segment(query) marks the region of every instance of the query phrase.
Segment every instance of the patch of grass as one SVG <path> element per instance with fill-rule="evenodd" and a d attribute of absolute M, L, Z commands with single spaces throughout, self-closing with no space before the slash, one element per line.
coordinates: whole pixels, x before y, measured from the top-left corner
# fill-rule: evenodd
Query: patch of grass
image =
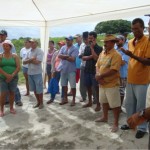
<path fill-rule="evenodd" d="M 19 73 L 18 76 L 19 74 L 19 79 L 18 83 L 21 84 L 25 84 L 25 78 L 24 78 L 22 70 L 21 69 Z"/>

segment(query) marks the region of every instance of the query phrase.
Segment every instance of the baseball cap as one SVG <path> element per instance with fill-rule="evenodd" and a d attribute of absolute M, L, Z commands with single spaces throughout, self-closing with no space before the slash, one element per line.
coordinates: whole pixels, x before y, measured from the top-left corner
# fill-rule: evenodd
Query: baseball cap
<path fill-rule="evenodd" d="M 65 39 L 69 40 L 73 40 L 74 39 L 73 36 L 67 36 L 69 37 L 65 37 Z"/>
<path fill-rule="evenodd" d="M 118 35 L 116 38 L 124 41 L 125 39 L 123 35 Z"/>
<path fill-rule="evenodd" d="M 74 38 L 81 37 L 83 36 L 79 34 L 76 34 L 74 37 Z"/>
<path fill-rule="evenodd" d="M 38 43 L 37 39 L 31 39 L 28 41 L 33 42 L 37 42 Z"/>
<path fill-rule="evenodd" d="M 59 41 L 58 44 L 63 45 L 65 45 L 65 42 L 63 41 Z"/>
<path fill-rule="evenodd" d="M 6 35 L 7 37 L 7 31 L 3 30 L 1 30 L 0 33 L 0 35 Z"/>

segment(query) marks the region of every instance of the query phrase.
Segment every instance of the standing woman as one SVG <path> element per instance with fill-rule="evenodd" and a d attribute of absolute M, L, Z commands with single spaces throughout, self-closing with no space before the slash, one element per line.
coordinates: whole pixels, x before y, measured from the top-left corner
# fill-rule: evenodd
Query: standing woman
<path fill-rule="evenodd" d="M 49 86 L 49 82 L 51 78 L 51 63 L 52 57 L 54 53 L 57 49 L 55 49 L 54 45 L 54 41 L 50 40 L 49 43 L 49 47 L 47 55 L 46 68 L 46 70 L 48 78 L 48 84 Z M 49 92 L 48 91 L 44 94 L 48 94 Z"/>
<path fill-rule="evenodd" d="M 12 53 L 11 52 L 12 47 L 13 45 L 10 40 L 6 40 L 3 42 L 3 46 L 4 52 L 0 54 L 0 117 L 3 117 L 4 115 L 4 106 L 6 98 L 9 92 L 10 108 L 10 113 L 15 114 L 16 112 L 14 108 L 13 107 L 15 97 L 15 93 L 18 81 L 18 73 L 20 69 L 20 65 L 19 58 L 16 54 Z"/>

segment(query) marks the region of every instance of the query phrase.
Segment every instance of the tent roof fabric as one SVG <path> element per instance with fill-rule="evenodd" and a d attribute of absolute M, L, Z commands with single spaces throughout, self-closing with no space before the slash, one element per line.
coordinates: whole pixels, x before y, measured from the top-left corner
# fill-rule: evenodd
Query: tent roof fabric
<path fill-rule="evenodd" d="M 103 21 L 115 19 L 120 19 L 126 17 L 138 16 L 139 15 L 141 16 L 145 14 L 150 13 L 150 0 L 143 0 L 145 1 L 137 0 L 102 0 L 49 0 L 0 0 L 0 11 L 1 9 L 0 18 L 0 25 L 3 26 L 37 26 L 42 27 L 46 26 L 50 27 L 55 26 L 67 24 L 78 23 L 84 22 Z"/>

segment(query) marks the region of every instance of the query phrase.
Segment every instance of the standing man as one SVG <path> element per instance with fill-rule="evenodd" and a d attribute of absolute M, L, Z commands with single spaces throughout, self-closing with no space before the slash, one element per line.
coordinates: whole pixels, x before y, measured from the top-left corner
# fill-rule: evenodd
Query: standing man
<path fill-rule="evenodd" d="M 83 42 L 80 46 L 79 51 L 79 58 L 81 59 L 80 72 L 80 92 L 82 99 L 81 98 L 80 102 L 84 102 L 86 100 L 87 96 L 87 91 L 86 87 L 84 83 L 84 79 L 85 75 L 84 74 L 86 61 L 83 61 L 82 58 L 84 54 L 85 48 L 89 43 L 88 40 L 88 32 L 83 32 L 82 39 L 83 37 Z"/>
<path fill-rule="evenodd" d="M 23 64 L 28 64 L 28 71 L 29 87 L 30 91 L 34 91 L 35 96 L 37 100 L 37 104 L 34 106 L 32 107 L 35 108 L 39 107 L 39 109 L 42 109 L 43 107 L 43 83 L 42 72 L 42 68 L 41 64 L 43 59 L 43 52 L 40 48 L 36 47 L 38 46 L 38 44 L 37 40 L 33 39 L 30 40 L 31 44 L 31 49 L 27 54 L 26 58 L 23 60 Z"/>
<path fill-rule="evenodd" d="M 76 82 L 77 84 L 80 78 L 80 69 L 81 59 L 78 57 L 80 56 L 76 57 Z M 76 41 L 76 43 L 74 45 L 78 50 L 79 53 L 80 46 L 82 42 L 82 36 L 80 34 L 76 34 L 74 37 L 74 38 Z M 66 95 L 71 96 L 72 96 L 72 92 L 71 91 Z"/>
<path fill-rule="evenodd" d="M 120 71 L 120 89 L 121 105 L 122 105 L 124 99 L 125 91 L 125 90 L 127 79 L 128 66 L 129 56 L 128 56 L 121 51 L 121 47 L 124 47 L 124 49 L 126 49 L 126 45 L 125 48 L 124 45 L 125 40 L 124 36 L 120 35 L 118 35 L 117 38 L 116 44 L 116 48 L 117 52 L 119 52 L 122 58 L 122 61 Z"/>
<path fill-rule="evenodd" d="M 103 108 L 103 116 L 95 120 L 97 122 L 107 122 L 108 120 L 108 113 L 109 107 L 113 109 L 112 110 L 114 115 L 114 121 L 113 126 L 111 129 L 112 132 L 116 132 L 118 129 L 118 125 L 120 110 L 121 103 L 119 89 L 120 78 L 119 73 L 120 68 L 122 60 L 120 55 L 114 48 L 115 43 L 116 41 L 116 37 L 112 35 L 106 35 L 105 39 L 104 40 L 104 46 L 105 50 L 101 53 L 98 60 L 96 64 L 96 80 L 99 82 L 100 86 L 99 90 L 100 100 L 101 103 Z"/>
<path fill-rule="evenodd" d="M 142 19 L 141 18 L 137 18 L 132 21 L 132 23 L 131 28 L 134 35 L 134 38 L 129 41 L 129 45 L 128 46 L 129 50 L 124 50 L 122 47 L 122 51 L 127 55 L 131 57 L 130 58 L 128 68 L 128 73 L 126 90 L 125 101 L 125 106 L 127 113 L 127 117 L 129 117 L 133 114 L 145 108 L 147 88 L 150 82 L 150 69 L 147 65 L 147 61 L 149 61 L 150 57 L 150 42 L 148 38 L 143 33 L 145 26 L 144 28 L 144 23 Z M 147 130 L 147 123 L 145 122 L 137 127 L 137 132 L 135 136 L 137 138 L 142 138 L 145 134 Z M 130 129 L 128 125 L 125 125 L 121 126 L 121 129 L 124 130 Z M 146 61 L 144 60 L 147 59 Z"/>
<path fill-rule="evenodd" d="M 96 64 L 99 54 L 102 52 L 102 47 L 98 46 L 96 41 L 97 37 L 97 36 L 96 32 L 92 31 L 91 31 L 88 36 L 90 46 L 86 46 L 83 57 L 82 56 L 82 60 L 86 61 L 85 68 L 85 85 L 87 89 L 89 102 L 82 107 L 84 108 L 93 106 L 92 105 L 92 90 L 95 90 L 96 94 L 96 101 L 97 105 L 95 109 L 95 111 L 100 111 L 101 107 L 99 101 L 99 88 L 98 83 L 95 78 L 96 70 L 95 64 Z"/>
<path fill-rule="evenodd" d="M 76 65 L 75 61 L 77 56 L 78 56 L 78 52 L 77 48 L 73 45 L 73 39 L 75 39 L 71 36 L 65 38 L 66 40 L 66 45 L 61 48 L 59 53 L 58 56 L 61 60 L 62 59 L 60 63 L 62 64 L 58 66 L 61 71 L 61 83 L 64 93 L 64 98 L 62 102 L 61 101 L 60 105 L 64 105 L 64 104 L 68 103 L 67 92 L 68 86 L 67 88 L 68 84 L 68 80 L 69 81 L 73 97 L 71 104 L 71 106 L 75 106 L 76 87 Z"/>
<path fill-rule="evenodd" d="M 26 57 L 27 53 L 31 50 L 31 43 L 29 39 L 26 39 L 24 43 L 25 48 L 24 46 L 20 51 L 20 56 L 22 60 L 22 68 L 23 74 L 25 78 L 26 85 L 26 89 L 27 91 L 24 96 L 28 96 L 30 94 L 29 91 L 28 75 L 27 73 L 28 71 L 28 64 L 24 65 L 23 62 L 23 61 Z"/>

